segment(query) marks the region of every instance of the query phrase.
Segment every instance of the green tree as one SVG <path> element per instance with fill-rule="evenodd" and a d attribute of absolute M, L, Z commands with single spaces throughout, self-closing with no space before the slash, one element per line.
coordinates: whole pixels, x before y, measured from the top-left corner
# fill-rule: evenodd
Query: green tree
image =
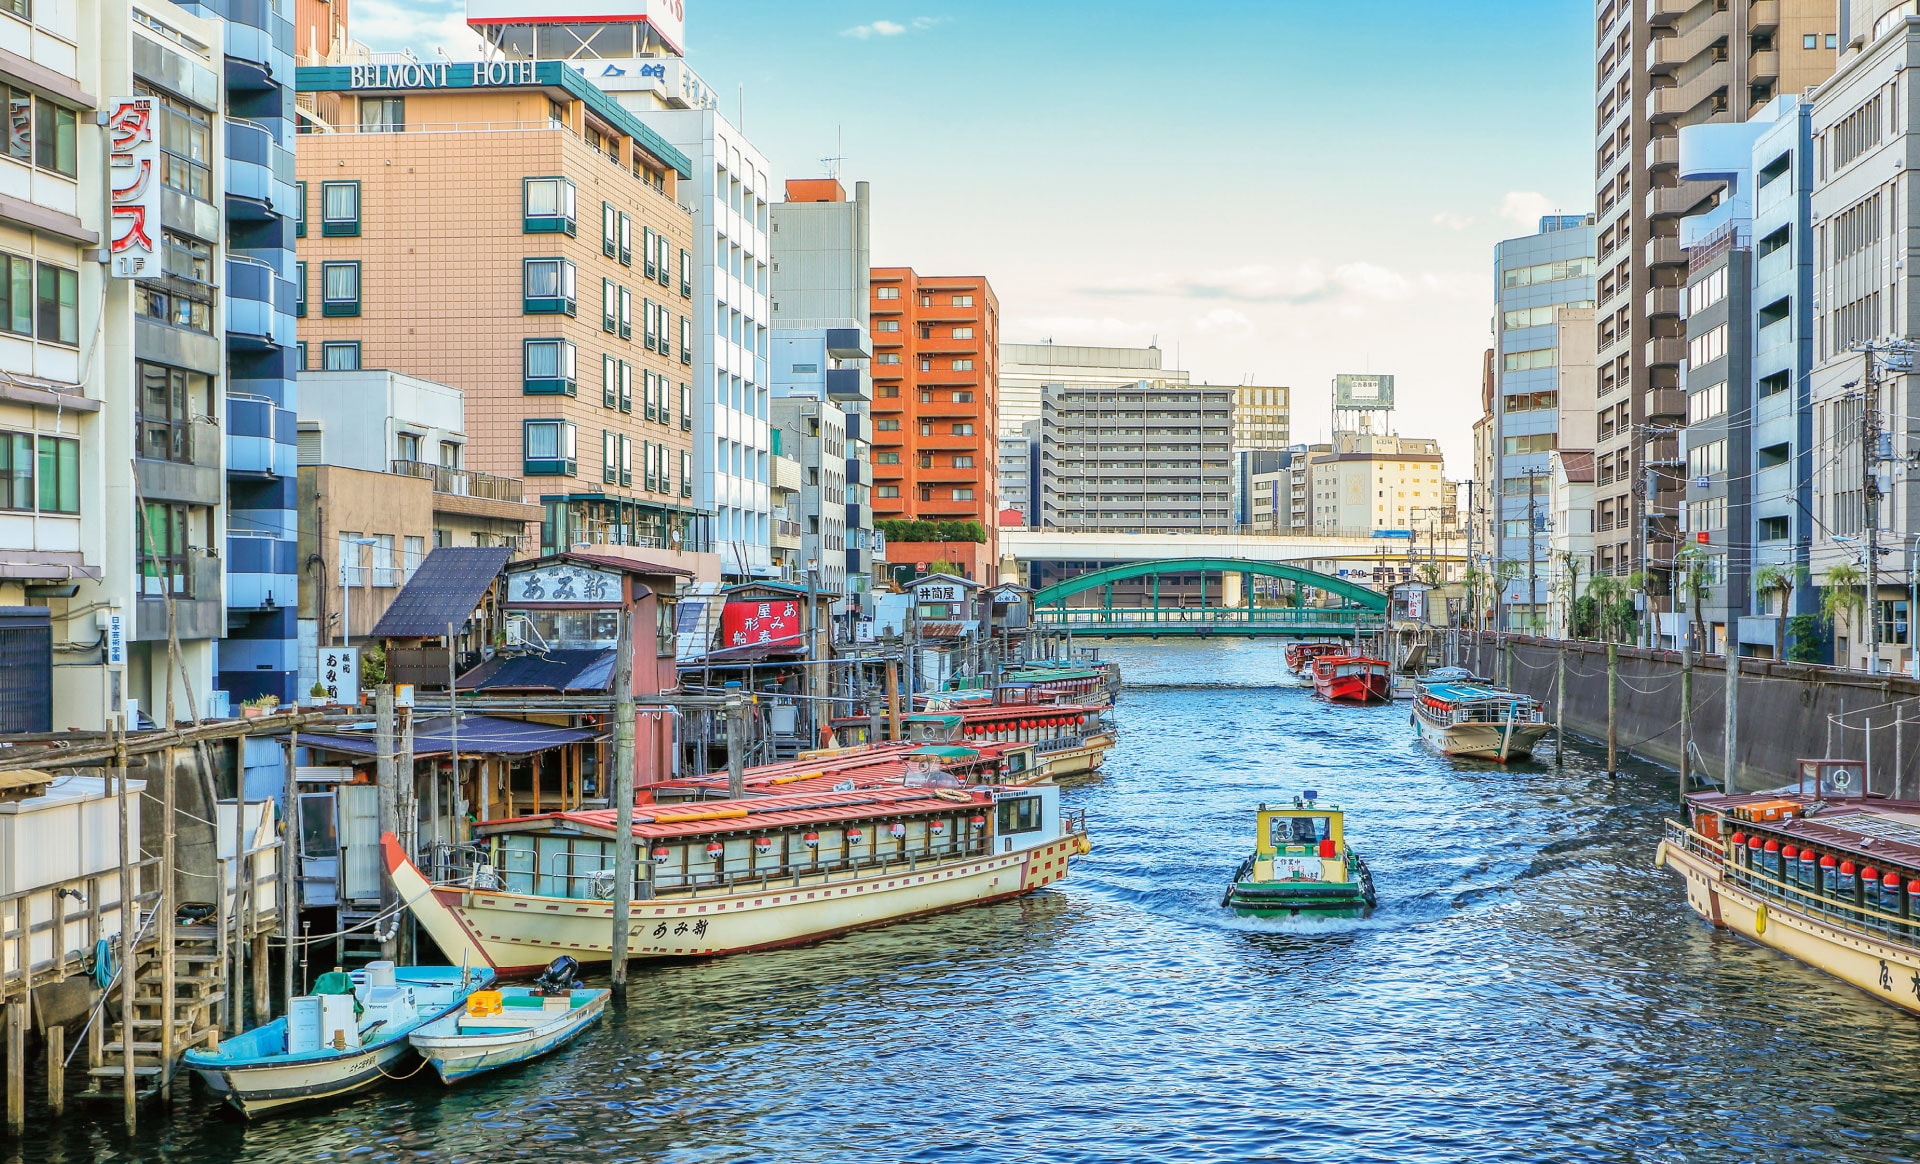
<path fill-rule="evenodd" d="M 1831 565 L 1824 574 L 1821 598 L 1821 618 L 1829 628 L 1839 629 L 1843 616 L 1857 616 L 1846 620 L 1850 633 L 1858 615 L 1865 610 L 1864 574 L 1860 567 L 1851 563 L 1844 562 Z"/>
<path fill-rule="evenodd" d="M 1786 639 L 1789 617 L 1791 595 L 1804 573 L 1802 568 L 1796 565 L 1770 564 L 1755 570 L 1752 584 L 1757 595 L 1778 594 L 1778 600 L 1775 612 L 1776 639 L 1775 646 L 1775 659 L 1786 659 Z"/>
<path fill-rule="evenodd" d="M 1678 591 L 1686 598 L 1691 609 L 1691 637 L 1704 649 L 1705 644 L 1704 619 L 1704 605 L 1709 587 L 1711 555 L 1695 545 L 1685 547 L 1675 554 L 1675 571 Z"/>
<path fill-rule="evenodd" d="M 1555 599 L 1564 604 L 1568 612 L 1568 626 L 1566 630 L 1570 637 L 1581 637 L 1576 629 L 1578 609 L 1581 597 L 1580 590 L 1580 575 L 1583 563 L 1581 557 L 1571 551 L 1562 551 L 1557 556 L 1561 571 L 1554 581 Z"/>

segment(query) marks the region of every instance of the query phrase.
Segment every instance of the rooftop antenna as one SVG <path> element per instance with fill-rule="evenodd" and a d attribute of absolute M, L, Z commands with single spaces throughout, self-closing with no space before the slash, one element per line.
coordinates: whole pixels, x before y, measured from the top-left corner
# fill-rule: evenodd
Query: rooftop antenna
<path fill-rule="evenodd" d="M 833 156 L 820 158 L 821 162 L 826 171 L 826 176 L 837 181 L 840 176 L 841 169 L 840 164 L 846 160 L 842 152 L 842 133 L 840 127 L 836 127 L 836 150 Z"/>

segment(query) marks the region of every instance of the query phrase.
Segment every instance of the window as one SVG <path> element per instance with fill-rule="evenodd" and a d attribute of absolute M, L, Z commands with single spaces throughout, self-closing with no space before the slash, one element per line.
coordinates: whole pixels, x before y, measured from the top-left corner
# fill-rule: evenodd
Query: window
<path fill-rule="evenodd" d="M 649 279 L 656 279 L 659 273 L 656 255 L 656 234 L 651 228 L 643 228 L 643 272 Z M 630 262 L 630 257 L 624 255 L 622 262 Z"/>
<path fill-rule="evenodd" d="M 575 264 L 560 258 L 528 258 L 523 261 L 523 311 L 527 314 L 557 314 L 576 315 Z"/>
<path fill-rule="evenodd" d="M 618 216 L 618 261 L 623 265 L 632 266 L 632 219 L 626 212 L 620 212 Z"/>
<path fill-rule="evenodd" d="M 361 356 L 360 345 L 357 341 L 347 342 L 323 342 L 321 346 L 322 370 L 329 371 L 359 371 L 361 366 Z"/>
<path fill-rule="evenodd" d="M 898 333 L 901 327 L 898 320 L 881 320 L 873 322 L 873 330 L 877 333 Z"/>
<path fill-rule="evenodd" d="M 296 221 L 296 238 L 302 238 L 307 237 L 307 210 L 308 194 L 306 181 L 298 181 L 296 184 L 297 190 Z"/>
<path fill-rule="evenodd" d="M 966 422 L 955 422 L 952 426 L 952 434 L 958 436 L 969 436 L 974 434 L 974 427 L 972 423 Z"/>
<path fill-rule="evenodd" d="M 523 179 L 523 233 L 563 233 L 571 236 L 576 233 L 575 199 L 576 189 L 573 181 L 560 177 L 536 177 Z"/>
<path fill-rule="evenodd" d="M 1691 284 L 1687 292 L 1688 314 L 1694 314 L 1723 300 L 1727 294 L 1728 284 L 1728 268 L 1723 266 Z"/>
<path fill-rule="evenodd" d="M 618 249 L 619 212 L 609 202 L 602 202 L 602 251 L 608 257 L 617 257 Z"/>
<path fill-rule="evenodd" d="M 1556 446 L 1556 434 L 1549 433 L 1504 438 L 1503 450 L 1506 455 L 1520 455 L 1553 451 Z"/>
<path fill-rule="evenodd" d="M 22 335 L 31 336 L 34 331 L 34 292 L 33 263 L 28 259 L 0 255 L 0 328 Z"/>
<path fill-rule="evenodd" d="M 630 339 L 633 331 L 632 316 L 632 293 L 623 286 L 618 289 L 618 333 L 622 339 Z"/>
<path fill-rule="evenodd" d="M 1760 540 L 1764 542 L 1783 541 L 1790 537 L 1790 518 L 1783 516 L 1761 518 L 1758 523 Z"/>
<path fill-rule="evenodd" d="M 1593 275 L 1594 259 L 1585 257 L 1571 259 L 1506 270 L 1502 274 L 1502 287 L 1509 288 Z"/>
<path fill-rule="evenodd" d="M 310 367 L 307 342 L 299 340 L 296 344 L 296 368 L 300 371 L 308 371 Z"/>
<path fill-rule="evenodd" d="M 356 181 L 322 182 L 322 236 L 327 237 L 355 237 L 360 235 L 360 183 Z"/>
<path fill-rule="evenodd" d="M 888 384 L 879 386 L 878 391 L 878 397 L 885 399 L 897 399 L 900 394 L 900 386 L 897 384 Z"/>
<path fill-rule="evenodd" d="M 900 287 L 884 286 L 875 289 L 875 298 L 879 300 L 898 300 L 900 296 Z M 898 330 L 897 326 L 889 330 Z"/>
<path fill-rule="evenodd" d="M 632 365 L 623 360 L 618 363 L 618 407 L 621 412 L 630 414 L 633 409 Z"/>
<path fill-rule="evenodd" d="M 618 437 L 619 485 L 630 486 L 633 482 L 633 474 L 630 437 L 623 434 Z"/>
<path fill-rule="evenodd" d="M 964 469 L 974 467 L 974 459 L 972 455 L 955 454 L 952 459 L 953 467 L 957 469 Z"/>
<path fill-rule="evenodd" d="M 1833 33 L 1825 34 L 1824 44 L 1825 48 L 1831 50 L 1837 48 L 1837 34 Z"/>
<path fill-rule="evenodd" d="M 373 576 L 373 586 L 380 588 L 392 588 L 399 584 L 395 561 L 395 539 L 393 534 L 372 534 L 375 544 L 369 548 L 371 552 Z"/>
<path fill-rule="evenodd" d="M 1810 50 L 1818 49 L 1820 39 L 1818 34 L 1805 34 L 1803 37 L 1803 49 Z"/>
<path fill-rule="evenodd" d="M 971 307 L 974 303 L 973 296 L 969 294 L 957 294 L 953 296 L 952 305 L 956 307 Z"/>
<path fill-rule="evenodd" d="M 957 390 L 952 393 L 952 402 L 957 403 L 972 403 L 974 398 L 971 390 Z"/>
<path fill-rule="evenodd" d="M 359 101 L 359 122 L 361 133 L 387 132 L 403 132 L 405 124 L 404 113 L 404 98 L 376 98 L 362 97 Z"/>
<path fill-rule="evenodd" d="M 1557 359 L 1557 348 L 1545 348 L 1525 351 L 1508 353 L 1504 356 L 1503 363 L 1504 370 L 1510 372 L 1542 369 L 1556 367 Z"/>
<path fill-rule="evenodd" d="M 692 297 L 692 262 L 690 253 L 682 248 L 679 252 L 680 277 L 679 290 L 682 297 Z"/>
<path fill-rule="evenodd" d="M 884 484 L 876 486 L 876 495 L 881 498 L 898 498 L 900 495 L 900 487 L 897 485 L 891 485 Z"/>
<path fill-rule="evenodd" d="M 875 423 L 876 431 L 883 432 L 900 432 L 900 420 L 896 418 L 878 418 Z"/>
<path fill-rule="evenodd" d="M 604 354 L 602 370 L 603 406 L 607 408 L 616 408 L 618 401 L 618 366 L 616 358 L 609 354 Z"/>
<path fill-rule="evenodd" d="M 1594 306 L 1592 300 L 1582 300 L 1547 306 L 1525 308 L 1504 312 L 1502 318 L 1502 330 L 1515 330 L 1529 327 L 1549 325 L 1556 322 L 1559 310 L 1566 307 L 1583 308 Z"/>
<path fill-rule="evenodd" d="M 75 111 L 38 98 L 35 103 L 35 161 L 38 166 L 71 177 L 77 174 L 76 136 L 77 116 Z"/>
<path fill-rule="evenodd" d="M 194 457 L 193 420 L 196 415 L 209 415 L 209 379 L 201 374 L 151 363 L 138 362 L 135 369 L 141 385 L 137 408 L 137 455 L 148 459 L 190 464 Z"/>
<path fill-rule="evenodd" d="M 682 365 L 692 365 L 692 343 L 691 318 L 683 315 L 680 320 L 679 358 Z"/>
<path fill-rule="evenodd" d="M 42 436 L 38 438 L 39 450 L 38 481 L 38 505 L 41 513 L 76 514 L 80 513 L 79 484 L 79 442 L 75 439 Z"/>
<path fill-rule="evenodd" d="M 973 359 L 962 358 L 955 358 L 952 363 L 953 370 L 958 371 L 973 371 L 974 363 Z"/>
<path fill-rule="evenodd" d="M 523 393 L 527 395 L 542 395 L 551 394 L 573 396 L 577 394 L 575 346 L 569 341 L 557 338 L 527 339 L 523 346 Z"/>
<path fill-rule="evenodd" d="M 613 430 L 603 430 L 602 449 L 603 473 L 602 478 L 604 483 L 616 483 L 618 475 L 618 434 Z"/>
<path fill-rule="evenodd" d="M 576 431 L 573 423 L 562 420 L 528 420 L 523 423 L 523 472 L 530 476 L 572 476 L 577 470 Z"/>
<path fill-rule="evenodd" d="M 875 463 L 885 465 L 897 465 L 901 463 L 900 453 L 896 451 L 883 451 L 875 454 Z"/>
<path fill-rule="evenodd" d="M 303 318 L 307 317 L 307 263 L 299 260 L 296 264 L 296 318 Z"/>
<path fill-rule="evenodd" d="M 167 593 L 191 598 L 193 589 L 190 562 L 191 527 L 198 507 L 148 501 L 136 537 L 139 548 L 137 567 L 140 580 L 140 595 L 160 598 Z"/>
<path fill-rule="evenodd" d="M 680 387 L 680 427 L 684 430 L 691 430 L 693 426 L 690 386 L 683 383 Z"/>
<path fill-rule="evenodd" d="M 1509 394 L 1504 396 L 1504 411 L 1508 413 L 1539 410 L 1552 410 L 1557 408 L 1557 391 Z"/>
<path fill-rule="evenodd" d="M 1688 449 L 1687 460 L 1689 476 L 1696 477 L 1711 476 L 1724 472 L 1726 467 L 1727 441 L 1722 439 Z"/>
<path fill-rule="evenodd" d="M 38 283 L 36 299 L 37 330 L 40 340 L 77 346 L 79 336 L 78 317 L 78 277 L 76 272 L 41 262 L 38 268 Z"/>
<path fill-rule="evenodd" d="M 1727 385 L 1725 381 L 1721 381 L 1689 394 L 1687 400 L 1687 414 L 1689 424 L 1696 423 L 1724 414 L 1727 406 Z"/>
<path fill-rule="evenodd" d="M 656 237 L 658 281 L 662 287 L 672 286 L 672 275 L 670 261 L 673 249 L 670 240 L 662 233 Z M 663 483 L 667 475 L 663 461 L 661 476 Z"/>
<path fill-rule="evenodd" d="M 955 327 L 952 332 L 952 338 L 958 340 L 974 338 L 974 329 L 970 326 Z"/>
<path fill-rule="evenodd" d="M 955 501 L 970 501 L 974 499 L 974 492 L 972 488 L 968 487 L 955 487 L 952 491 L 952 499 Z"/>
<path fill-rule="evenodd" d="M 6 101 L 8 116 L 7 156 L 30 164 L 33 160 L 32 137 L 32 95 L 29 91 L 0 85 L 0 94 Z"/>
<path fill-rule="evenodd" d="M 424 536 L 404 535 L 403 540 L 402 565 L 403 581 L 410 581 L 426 556 L 427 551 Z"/>
<path fill-rule="evenodd" d="M 211 114 L 197 107 L 137 85 L 136 92 L 154 98 L 160 111 L 163 184 L 179 192 L 202 201 L 211 201 L 211 161 L 213 154 L 211 127 Z"/>
<path fill-rule="evenodd" d="M 1726 528 L 1727 522 L 1726 514 L 1727 504 L 1725 496 L 1688 503 L 1688 531 L 1707 532 Z"/>
<path fill-rule="evenodd" d="M 1698 368 L 1725 356 L 1728 328 L 1726 324 L 1722 324 L 1694 338 L 1689 342 L 1689 367 Z"/>
<path fill-rule="evenodd" d="M 21 433 L 0 433 L 0 509 L 30 511 L 34 508 L 33 480 L 35 469 L 34 436 Z"/>
<path fill-rule="evenodd" d="M 1004 835 L 1038 831 L 1044 824 L 1041 798 L 1037 796 L 1001 799 L 997 805 L 997 835 Z"/>
<path fill-rule="evenodd" d="M 614 333 L 617 327 L 618 303 L 615 283 L 610 279 L 603 279 L 603 332 Z"/>
<path fill-rule="evenodd" d="M 901 355 L 897 353 L 878 353 L 874 361 L 876 365 L 889 366 L 897 366 L 901 364 Z"/>
<path fill-rule="evenodd" d="M 443 468 L 457 469 L 461 466 L 462 458 L 462 445 L 455 441 L 441 441 L 439 448 L 439 463 Z"/>
<path fill-rule="evenodd" d="M 361 314 L 360 275 L 360 262 L 328 262 L 322 264 L 323 299 L 322 312 L 323 317 L 356 317 Z"/>

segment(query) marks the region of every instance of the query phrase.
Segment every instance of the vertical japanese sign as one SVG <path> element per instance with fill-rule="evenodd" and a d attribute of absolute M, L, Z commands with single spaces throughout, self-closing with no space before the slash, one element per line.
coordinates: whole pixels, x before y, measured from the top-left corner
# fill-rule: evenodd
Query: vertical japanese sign
<path fill-rule="evenodd" d="M 322 647 L 319 652 L 319 683 L 325 689 L 328 703 L 358 705 L 360 691 L 358 660 L 359 648 L 335 647 Z"/>
<path fill-rule="evenodd" d="M 124 617 L 119 611 L 111 611 L 106 615 L 107 621 L 105 634 L 108 664 L 115 666 L 125 665 L 126 660 L 124 626 Z"/>
<path fill-rule="evenodd" d="M 156 279 L 163 275 L 159 249 L 161 210 L 161 185 L 158 110 L 156 98 L 140 96 L 113 99 L 108 117 L 110 213 L 110 269 L 113 278 Z"/>

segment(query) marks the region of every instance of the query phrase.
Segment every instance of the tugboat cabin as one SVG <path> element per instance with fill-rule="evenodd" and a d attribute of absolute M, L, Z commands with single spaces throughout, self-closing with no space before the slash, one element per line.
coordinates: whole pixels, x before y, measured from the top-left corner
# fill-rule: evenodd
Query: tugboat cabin
<path fill-rule="evenodd" d="M 1263 804 L 1258 812 L 1256 847 L 1250 881 L 1310 880 L 1315 881 L 1344 881 L 1346 877 L 1343 814 L 1339 808 L 1302 797 L 1292 807 L 1272 808 Z"/>

